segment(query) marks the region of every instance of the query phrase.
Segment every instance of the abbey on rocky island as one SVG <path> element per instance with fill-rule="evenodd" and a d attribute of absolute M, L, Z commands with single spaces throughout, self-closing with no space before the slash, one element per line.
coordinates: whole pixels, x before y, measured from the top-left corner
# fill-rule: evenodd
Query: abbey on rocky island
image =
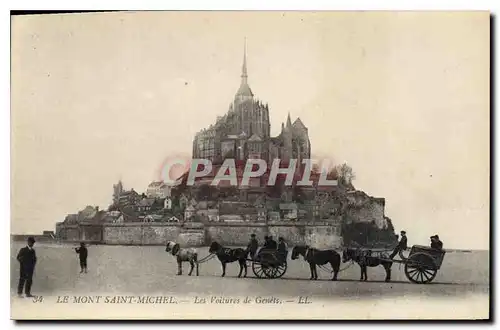
<path fill-rule="evenodd" d="M 252 158 L 264 159 L 269 165 L 276 158 L 285 161 L 296 158 L 300 164 L 302 159 L 310 159 L 311 147 L 307 128 L 299 117 L 292 123 L 289 113 L 285 124 L 282 122 L 281 133 L 275 137 L 270 136 L 271 125 L 269 117 L 269 106 L 255 98 L 248 82 L 246 51 L 246 46 L 244 52 L 240 86 L 225 115 L 217 118 L 216 123 L 207 128 L 200 131 L 194 136 L 192 157 L 208 159 L 214 163 L 221 163 L 226 158 L 232 158 L 242 161 Z"/>

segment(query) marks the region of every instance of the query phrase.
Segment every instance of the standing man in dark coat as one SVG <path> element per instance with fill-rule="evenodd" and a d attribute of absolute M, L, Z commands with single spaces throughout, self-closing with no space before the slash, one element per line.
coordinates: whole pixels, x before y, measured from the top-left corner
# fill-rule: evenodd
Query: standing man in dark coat
<path fill-rule="evenodd" d="M 81 269 L 80 273 L 82 273 L 85 271 L 86 274 L 87 272 L 87 263 L 88 251 L 86 247 L 84 242 L 81 242 L 79 248 L 75 248 L 76 253 L 79 254 L 80 264 Z"/>
<path fill-rule="evenodd" d="M 279 237 L 278 241 L 279 241 L 278 247 L 278 251 L 284 253 L 288 251 L 288 248 L 286 243 L 283 237 Z"/>
<path fill-rule="evenodd" d="M 286 261 L 288 253 L 288 247 L 283 237 L 279 237 L 278 242 L 279 240 L 278 247 L 278 253 L 280 257 L 282 262 L 285 261 Z"/>
<path fill-rule="evenodd" d="M 258 249 L 258 241 L 255 234 L 251 234 L 251 238 L 247 246 L 247 253 L 250 253 L 250 258 L 253 259 L 254 259 L 255 254 Z"/>
<path fill-rule="evenodd" d="M 33 248 L 35 241 L 33 237 L 28 237 L 27 242 L 27 246 L 20 249 L 17 258 L 20 264 L 20 277 L 18 287 L 18 296 L 22 298 L 23 287 L 25 290 L 26 297 L 33 297 L 31 294 L 32 279 L 37 259 L 35 251 Z"/>
<path fill-rule="evenodd" d="M 399 253 L 401 251 L 403 251 L 407 249 L 407 240 L 406 233 L 405 231 L 401 231 L 401 238 L 398 244 L 390 256 L 390 259 L 393 259 L 395 255 Z"/>

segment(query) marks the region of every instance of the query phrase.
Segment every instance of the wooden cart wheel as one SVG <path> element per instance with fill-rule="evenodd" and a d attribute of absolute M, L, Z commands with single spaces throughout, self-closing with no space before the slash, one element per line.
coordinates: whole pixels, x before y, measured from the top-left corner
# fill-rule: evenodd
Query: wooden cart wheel
<path fill-rule="evenodd" d="M 267 278 L 269 277 L 268 272 L 269 265 L 272 254 L 271 254 L 266 251 L 262 251 L 262 252 L 258 254 L 252 264 L 252 270 L 257 278 Z"/>
<path fill-rule="evenodd" d="M 269 266 L 264 269 L 264 272 L 268 278 L 272 279 L 281 278 L 286 272 L 287 268 L 287 264 L 285 261 L 285 263 L 274 266 Z"/>
<path fill-rule="evenodd" d="M 266 272 L 265 274 L 265 269 L 269 268 L 267 267 L 263 267 L 263 266 L 260 262 L 254 261 L 252 263 L 252 270 L 256 277 L 260 278 L 264 278 L 267 277 Z"/>
<path fill-rule="evenodd" d="M 433 257 L 425 253 L 416 253 L 409 256 L 405 264 L 405 273 L 407 277 L 411 282 L 419 284 L 426 284 L 431 282 L 435 277 L 437 273 L 437 267 Z"/>
<path fill-rule="evenodd" d="M 252 269 L 255 275 L 259 278 L 264 278 L 264 277 L 272 279 L 279 278 L 285 274 L 287 267 L 286 261 L 282 263 L 278 258 L 276 254 L 272 252 L 266 251 L 258 255 L 257 261 L 252 264 Z"/>

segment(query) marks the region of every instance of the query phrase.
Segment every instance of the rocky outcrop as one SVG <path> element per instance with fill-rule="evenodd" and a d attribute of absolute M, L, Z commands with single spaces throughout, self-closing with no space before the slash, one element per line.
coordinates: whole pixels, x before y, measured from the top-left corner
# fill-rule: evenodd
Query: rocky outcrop
<path fill-rule="evenodd" d="M 361 191 L 355 190 L 357 191 L 350 191 L 345 194 L 341 200 L 342 215 L 343 217 L 344 223 L 348 224 L 355 223 L 374 223 L 377 228 L 382 229 L 386 228 L 388 226 L 385 215 L 385 199 L 372 197 Z"/>
<path fill-rule="evenodd" d="M 392 246 L 397 240 L 391 220 L 385 216 L 385 199 L 372 197 L 361 191 L 352 191 L 345 194 L 342 199 L 342 208 L 341 212 L 342 218 L 342 236 L 345 245 L 361 245 L 367 247 L 383 247 Z"/>
<path fill-rule="evenodd" d="M 352 189 L 343 189 L 343 186 L 328 192 L 319 193 L 316 198 L 316 202 L 319 207 L 319 211 L 321 219 L 340 217 L 342 225 L 342 237 L 345 245 L 356 244 L 366 246 L 382 246 L 393 245 L 397 238 L 394 233 L 394 229 L 389 218 L 385 216 L 385 199 L 370 196 L 363 191 Z"/>

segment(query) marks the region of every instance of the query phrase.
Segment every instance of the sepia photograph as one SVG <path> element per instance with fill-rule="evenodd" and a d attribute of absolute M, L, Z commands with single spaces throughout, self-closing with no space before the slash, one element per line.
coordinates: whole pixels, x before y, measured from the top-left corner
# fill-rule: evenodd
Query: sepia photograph
<path fill-rule="evenodd" d="M 11 150 L 10 315 L 13 320 L 196 320 L 489 320 L 490 314 L 490 12 L 484 11 L 118 11 L 11 15 Z"/>

